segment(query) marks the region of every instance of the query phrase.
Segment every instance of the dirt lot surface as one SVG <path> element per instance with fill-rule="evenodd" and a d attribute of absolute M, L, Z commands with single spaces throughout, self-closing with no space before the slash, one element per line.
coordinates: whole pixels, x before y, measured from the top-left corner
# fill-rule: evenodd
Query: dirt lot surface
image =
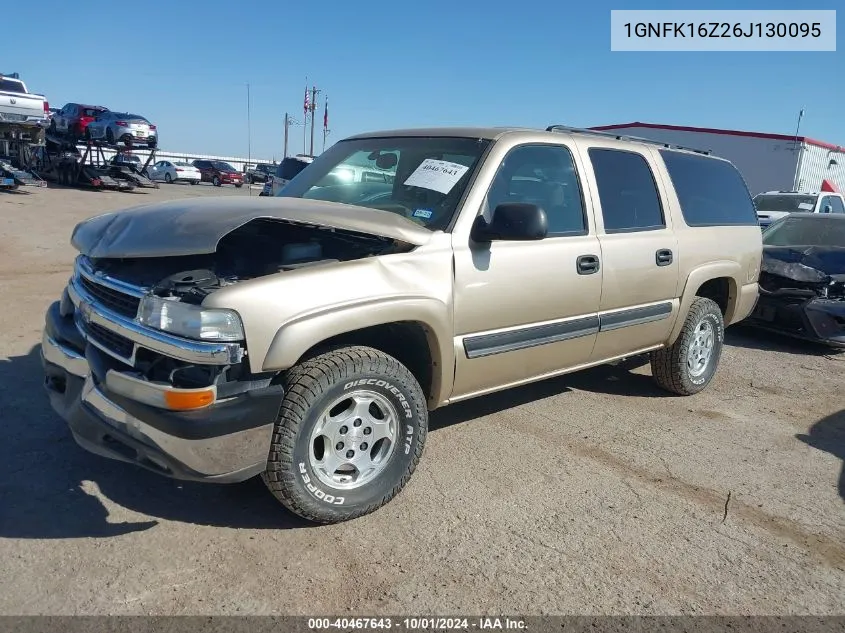
<path fill-rule="evenodd" d="M 0 564 L 0 614 L 221 614 L 496 614 L 584 613 L 589 614 L 845 614 L 845 355 L 732 327 L 718 374 L 708 391 L 690 398 L 670 397 L 652 386 L 647 365 L 604 367 L 479 399 L 435 412 L 422 463 L 404 492 L 380 512 L 350 523 L 326 527 L 304 525 L 276 504 L 259 480 L 230 486 L 179 483 L 86 453 L 77 446 L 43 394 L 39 350 L 43 313 L 67 282 L 74 254 L 68 240 L 75 222 L 100 212 L 151 201 L 202 195 L 247 195 L 247 190 L 165 185 L 145 193 L 99 193 L 56 188 L 0 196 Z"/>

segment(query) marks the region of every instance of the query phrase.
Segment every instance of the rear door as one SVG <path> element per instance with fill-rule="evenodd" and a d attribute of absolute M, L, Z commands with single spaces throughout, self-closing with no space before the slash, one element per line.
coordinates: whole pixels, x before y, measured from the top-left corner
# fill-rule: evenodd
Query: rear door
<path fill-rule="evenodd" d="M 599 331 L 591 361 L 597 362 L 659 345 L 667 340 L 674 324 L 679 306 L 678 295 L 679 271 L 676 237 L 674 233 L 662 183 L 655 175 L 658 171 L 648 147 L 620 148 L 607 141 L 590 139 L 582 142 L 581 150 L 594 198 L 599 243 L 601 247 L 603 277 L 599 316 Z"/>

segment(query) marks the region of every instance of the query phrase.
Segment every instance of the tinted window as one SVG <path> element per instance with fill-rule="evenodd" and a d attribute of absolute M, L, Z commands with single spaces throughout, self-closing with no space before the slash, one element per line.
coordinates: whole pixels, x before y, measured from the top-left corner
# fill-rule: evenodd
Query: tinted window
<path fill-rule="evenodd" d="M 688 226 L 739 225 L 758 225 L 755 206 L 746 185 L 737 168 L 729 162 L 704 156 L 667 150 L 660 150 L 679 200 L 683 217 Z"/>
<path fill-rule="evenodd" d="M 303 170 L 309 163 L 308 163 L 294 159 L 284 159 L 278 166 L 276 173 L 276 176 L 284 180 L 291 180 Z"/>
<path fill-rule="evenodd" d="M 845 214 L 845 205 L 842 199 L 836 196 L 832 196 L 830 199 L 830 203 L 832 207 L 832 212 L 838 214 Z"/>
<path fill-rule="evenodd" d="M 513 149 L 504 159 L 488 192 L 484 213 L 489 219 L 497 205 L 510 202 L 535 204 L 546 212 L 549 235 L 578 234 L 586 230 L 581 192 L 571 153 L 567 148 L 561 146 L 527 145 Z"/>
<path fill-rule="evenodd" d="M 16 80 L 10 79 L 4 79 L 0 78 L 0 91 L 15 92 L 21 93 L 25 93 L 22 82 Z"/>
<path fill-rule="evenodd" d="M 644 157 L 636 153 L 618 150 L 591 148 L 589 152 L 597 183 L 606 233 L 657 229 L 665 227 L 662 208 L 652 173 Z"/>

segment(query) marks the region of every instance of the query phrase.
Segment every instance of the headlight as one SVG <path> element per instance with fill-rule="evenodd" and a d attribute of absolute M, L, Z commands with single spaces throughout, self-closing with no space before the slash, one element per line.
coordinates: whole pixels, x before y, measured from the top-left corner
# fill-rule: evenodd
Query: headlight
<path fill-rule="evenodd" d="M 234 311 L 223 309 L 207 309 L 197 305 L 187 304 L 174 299 L 168 299 L 147 295 L 141 301 L 138 320 L 141 324 L 160 330 L 198 340 L 229 341 L 238 341 L 244 339 L 243 327 L 239 317 Z"/>

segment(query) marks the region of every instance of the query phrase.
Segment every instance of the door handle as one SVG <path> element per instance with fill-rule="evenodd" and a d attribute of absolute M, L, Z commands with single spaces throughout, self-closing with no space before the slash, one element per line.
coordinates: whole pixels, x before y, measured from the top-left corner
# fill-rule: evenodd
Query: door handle
<path fill-rule="evenodd" d="M 661 249 L 656 252 L 656 262 L 657 266 L 666 266 L 671 264 L 673 260 L 673 254 L 671 250 L 667 249 Z"/>
<path fill-rule="evenodd" d="M 598 256 L 592 255 L 582 255 L 577 258 L 576 263 L 577 272 L 581 275 L 593 274 L 599 271 L 600 267 L 600 264 Z"/>

